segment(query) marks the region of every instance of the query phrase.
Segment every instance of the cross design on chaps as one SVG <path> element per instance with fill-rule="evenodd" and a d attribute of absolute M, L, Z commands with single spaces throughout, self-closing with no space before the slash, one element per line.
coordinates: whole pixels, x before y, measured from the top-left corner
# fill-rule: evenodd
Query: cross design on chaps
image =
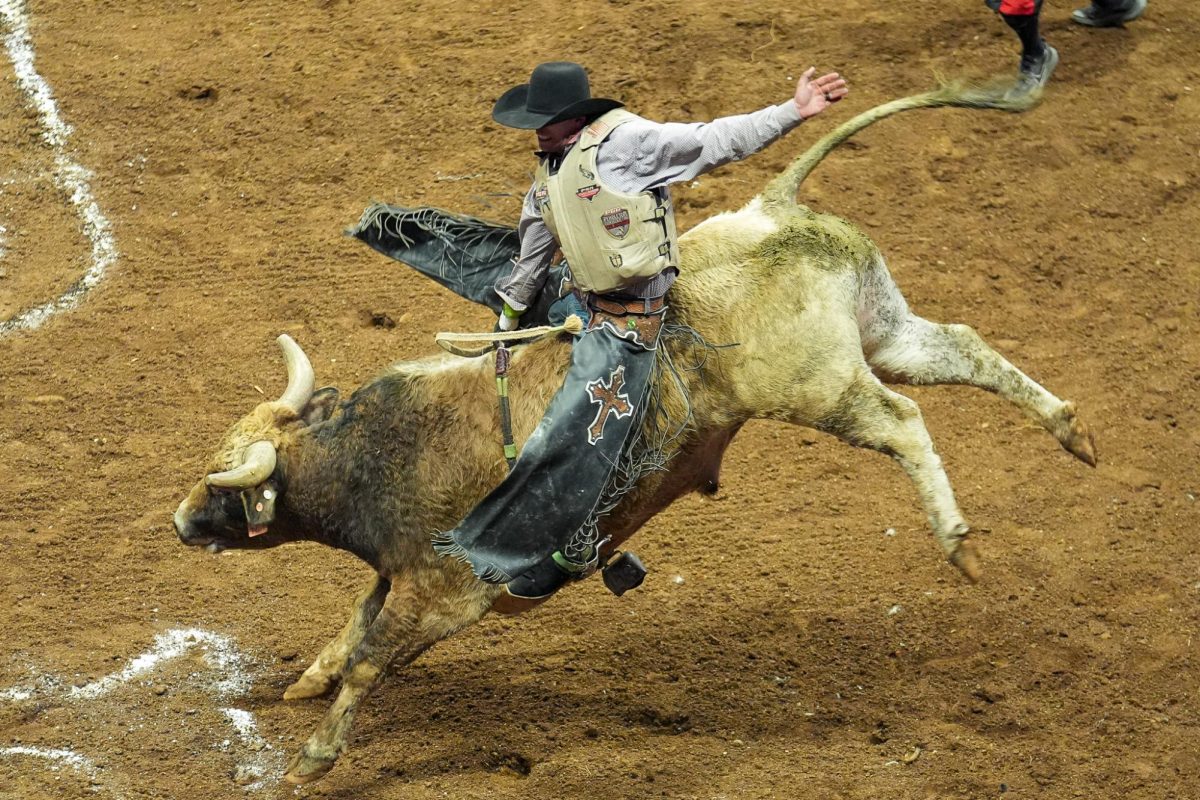
<path fill-rule="evenodd" d="M 611 414 L 618 419 L 630 416 L 633 410 L 628 395 L 622 393 L 624 382 L 624 365 L 614 369 L 607 382 L 600 378 L 588 383 L 586 388 L 592 403 L 601 405 L 588 431 L 589 444 L 593 445 L 603 438 L 603 430 Z"/>

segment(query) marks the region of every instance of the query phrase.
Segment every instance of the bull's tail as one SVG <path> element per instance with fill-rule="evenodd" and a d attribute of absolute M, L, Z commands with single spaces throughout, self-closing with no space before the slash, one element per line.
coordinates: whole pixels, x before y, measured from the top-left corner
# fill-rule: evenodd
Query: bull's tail
<path fill-rule="evenodd" d="M 817 142 L 767 185 L 760 198 L 767 204 L 790 204 L 794 202 L 800 185 L 829 152 L 859 131 L 878 121 L 895 114 L 909 110 L 950 106 L 981 109 L 993 109 L 1015 112 L 1027 111 L 1040 101 L 1040 93 L 1031 93 L 1019 98 L 1008 99 L 1004 97 L 1004 87 L 971 85 L 963 82 L 944 83 L 935 90 L 885 103 L 860 114 L 844 123 Z"/>

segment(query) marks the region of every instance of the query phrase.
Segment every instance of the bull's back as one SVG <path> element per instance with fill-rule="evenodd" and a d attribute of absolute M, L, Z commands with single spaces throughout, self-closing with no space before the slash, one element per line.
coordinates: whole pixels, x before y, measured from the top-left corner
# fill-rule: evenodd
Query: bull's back
<path fill-rule="evenodd" d="M 802 206 L 764 209 L 757 197 L 739 211 L 719 214 L 706 220 L 680 236 L 681 274 L 672 292 L 672 303 L 702 306 L 706 312 L 728 313 L 743 307 L 744 303 L 773 294 L 801 301 L 814 294 L 828 297 L 832 287 L 842 285 L 841 275 L 859 276 L 878 257 L 877 249 L 867 236 L 847 221 L 831 215 L 817 214 Z"/>
<path fill-rule="evenodd" d="M 691 230 L 681 242 L 682 272 L 669 298 L 680 320 L 699 331 L 712 345 L 736 344 L 719 351 L 720 366 L 697 391 L 718 394 L 722 411 L 740 417 L 785 417 L 801 406 L 819 413 L 832 389 L 864 363 L 856 315 L 861 274 L 877 260 L 877 250 L 867 237 L 841 218 L 814 214 L 798 205 L 786 213 L 767 216 L 754 203 L 736 214 L 720 215 Z"/>

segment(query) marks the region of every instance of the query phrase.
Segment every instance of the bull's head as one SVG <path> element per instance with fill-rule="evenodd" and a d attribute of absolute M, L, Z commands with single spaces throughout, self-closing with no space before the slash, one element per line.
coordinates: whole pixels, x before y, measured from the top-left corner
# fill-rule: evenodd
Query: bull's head
<path fill-rule="evenodd" d="M 257 548 L 274 546 L 288 539 L 271 531 L 277 505 L 285 488 L 284 477 L 278 468 L 279 453 L 302 428 L 330 417 L 338 392 L 330 387 L 314 393 L 314 374 L 310 361 L 300 347 L 288 335 L 280 335 L 277 340 L 283 351 L 288 373 L 288 386 L 278 400 L 262 403 L 230 428 L 213 460 L 212 469 L 181 503 L 174 516 L 175 529 L 184 544 L 208 547 L 213 553 L 228 548 Z"/>

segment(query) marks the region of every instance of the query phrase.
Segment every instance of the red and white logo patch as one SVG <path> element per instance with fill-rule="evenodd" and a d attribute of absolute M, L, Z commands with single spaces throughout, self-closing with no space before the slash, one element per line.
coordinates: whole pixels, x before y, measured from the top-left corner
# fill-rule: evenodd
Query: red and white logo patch
<path fill-rule="evenodd" d="M 630 225 L 630 215 L 628 210 L 623 208 L 614 208 L 606 211 L 602 214 L 602 222 L 607 232 L 616 238 L 621 239 L 627 235 Z"/>
<path fill-rule="evenodd" d="M 587 127 L 584 132 L 587 135 L 595 137 L 602 137 L 610 130 L 610 126 L 608 123 L 597 120 Z"/>

